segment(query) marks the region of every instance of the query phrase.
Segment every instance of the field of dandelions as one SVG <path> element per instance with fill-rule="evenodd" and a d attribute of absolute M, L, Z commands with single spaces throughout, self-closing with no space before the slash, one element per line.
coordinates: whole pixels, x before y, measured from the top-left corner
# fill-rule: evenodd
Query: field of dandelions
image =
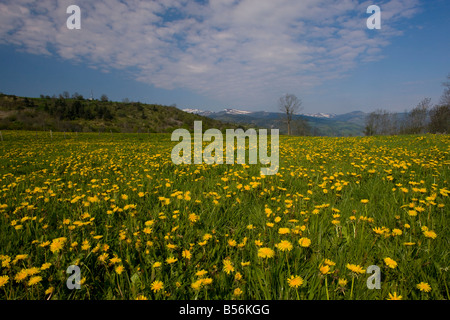
<path fill-rule="evenodd" d="M 450 137 L 446 135 L 329 138 L 325 137 L 280 137 L 280 169 L 275 176 L 260 176 L 260 165 L 174 165 L 171 160 L 171 149 L 177 142 L 170 142 L 170 134 L 118 134 L 60 133 L 3 131 L 0 148 L 0 299 L 335 299 L 449 299 L 449 227 Z M 379 266 L 381 274 L 381 289 L 368 290 L 366 269 L 372 265 Z M 69 265 L 80 267 L 80 289 L 70 290 L 67 286 Z"/>

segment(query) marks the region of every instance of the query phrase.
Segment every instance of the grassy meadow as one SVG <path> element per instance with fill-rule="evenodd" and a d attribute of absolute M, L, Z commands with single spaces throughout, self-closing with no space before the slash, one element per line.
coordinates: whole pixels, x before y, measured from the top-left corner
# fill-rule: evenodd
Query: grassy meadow
<path fill-rule="evenodd" d="M 319 299 L 449 299 L 449 226 L 450 136 L 442 135 L 330 138 L 326 137 L 280 137 L 280 169 L 275 176 L 260 176 L 260 165 L 174 165 L 171 160 L 171 149 L 176 143 L 170 141 L 170 134 L 54 133 L 51 139 L 49 132 L 1 131 L 0 152 L 0 299 Z M 376 264 L 381 270 L 381 289 L 368 289 L 366 268 Z M 81 272 L 80 289 L 69 290 L 66 285 L 69 265 L 78 265 Z"/>

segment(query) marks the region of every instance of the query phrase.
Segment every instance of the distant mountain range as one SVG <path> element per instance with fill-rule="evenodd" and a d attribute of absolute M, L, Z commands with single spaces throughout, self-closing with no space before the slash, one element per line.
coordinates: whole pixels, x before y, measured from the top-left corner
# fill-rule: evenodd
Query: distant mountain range
<path fill-rule="evenodd" d="M 316 113 L 300 114 L 294 115 L 293 127 L 298 126 L 306 127 L 310 135 L 323 136 L 352 136 L 363 135 L 364 125 L 367 113 L 360 111 L 354 111 L 345 114 L 323 113 Z M 255 112 L 236 109 L 226 109 L 216 112 L 197 109 L 183 109 L 183 111 L 200 115 L 224 122 L 250 125 L 255 127 L 266 128 L 278 128 L 282 134 L 286 134 L 287 130 L 284 120 L 284 114 L 277 112 L 273 112 L 259 111 Z"/>

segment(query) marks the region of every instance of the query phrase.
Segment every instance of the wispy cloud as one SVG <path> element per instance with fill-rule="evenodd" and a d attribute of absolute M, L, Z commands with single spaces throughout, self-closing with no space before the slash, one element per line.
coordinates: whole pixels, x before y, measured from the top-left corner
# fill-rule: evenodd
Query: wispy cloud
<path fill-rule="evenodd" d="M 120 69 L 142 82 L 166 89 L 185 88 L 225 103 L 255 106 L 270 103 L 281 93 L 288 92 L 301 93 L 327 80 L 342 77 L 358 65 L 383 58 L 383 49 L 393 37 L 402 34 L 398 25 L 411 18 L 418 12 L 418 0 L 388 0 L 378 3 L 382 11 L 382 30 L 366 30 L 367 7 L 374 3 L 352 0 L 332 1 L 308 0 L 303 1 L 243 0 L 213 0 L 201 2 L 182 0 L 146 1 L 121 1 L 117 0 L 77 1 L 82 11 L 81 30 L 70 30 L 66 28 L 67 8 L 73 1 L 42 0 L 38 1 L 12 0 L 0 2 L 0 43 L 16 45 L 19 49 L 35 54 L 53 55 L 104 70 Z"/>

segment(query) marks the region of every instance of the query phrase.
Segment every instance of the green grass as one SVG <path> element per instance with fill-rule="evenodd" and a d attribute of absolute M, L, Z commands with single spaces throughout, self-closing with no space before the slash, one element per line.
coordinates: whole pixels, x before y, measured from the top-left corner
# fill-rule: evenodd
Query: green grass
<path fill-rule="evenodd" d="M 385 137 L 324 138 L 280 137 L 280 169 L 277 175 L 260 177 L 260 165 L 173 165 L 169 155 L 174 144 L 168 134 L 133 134 L 53 133 L 53 140 L 48 132 L 2 131 L 3 139 L 0 143 L 0 276 L 7 280 L 0 288 L 0 299 L 134 299 L 142 295 L 149 299 L 304 299 L 327 299 L 327 290 L 329 299 L 385 299 L 394 292 L 406 299 L 449 299 L 448 251 L 449 245 L 448 191 L 449 173 L 449 135 L 437 135 Z M 369 290 L 365 284 L 369 274 L 352 275 L 346 264 L 356 264 L 364 269 L 375 264 L 381 268 L 381 290 Z M 66 289 L 67 267 L 73 264 L 80 266 L 83 282 L 79 291 Z M 190 286 L 201 278 L 196 273 L 201 270 L 208 271 L 203 277 L 213 281 L 197 290 Z M 15 279 L 22 269 L 40 268 L 45 263 L 52 263 L 48 269 L 31 272 L 21 281 Z M 273 258 L 260 258 L 256 241 L 275 252 Z M 292 274 L 303 278 L 303 284 L 297 289 L 289 287 L 287 280 Z M 51 242 L 60 237 L 67 238 L 62 249 L 52 253 Z M 325 258 L 334 262 L 326 276 L 319 272 Z M 283 240 L 289 241 L 294 249 L 283 252 L 275 246 Z M 163 282 L 165 289 L 155 292 L 150 289 L 155 280 Z M 431 286 L 431 292 L 421 292 L 416 286 L 424 281 Z M 383 261 L 387 256 L 396 261 L 398 266 L 392 270 Z M 235 270 L 227 274 L 224 270 L 224 259 L 230 260 Z M 311 240 L 309 248 L 300 246 L 298 240 L 303 237 Z M 426 236 L 424 226 L 437 234 L 435 240 Z M 28 282 L 37 275 L 42 278 L 34 285 Z M 289 234 L 279 234 L 279 228 L 289 228 Z M 172 256 L 178 260 L 170 265 L 165 261 Z M 183 250 L 190 250 L 190 260 L 183 256 Z M 125 268 L 120 275 L 115 270 L 120 264 Z M 374 231 L 384 227 L 390 230 L 379 234 Z M 344 286 L 337 284 L 340 278 L 348 281 Z M 236 288 L 243 290 L 241 296 L 233 294 Z M 88 241 L 90 248 L 82 249 L 83 241 Z M 393 235 L 393 229 L 401 230 L 402 235 Z M 110 260 L 115 256 L 122 260 L 114 263 Z M 102 262 L 99 258 L 103 253 L 108 257 Z M 23 259 L 15 259 L 22 254 L 28 255 Z M 144 225 L 152 219 L 152 226 Z M 211 239 L 203 240 L 206 233 Z"/>

